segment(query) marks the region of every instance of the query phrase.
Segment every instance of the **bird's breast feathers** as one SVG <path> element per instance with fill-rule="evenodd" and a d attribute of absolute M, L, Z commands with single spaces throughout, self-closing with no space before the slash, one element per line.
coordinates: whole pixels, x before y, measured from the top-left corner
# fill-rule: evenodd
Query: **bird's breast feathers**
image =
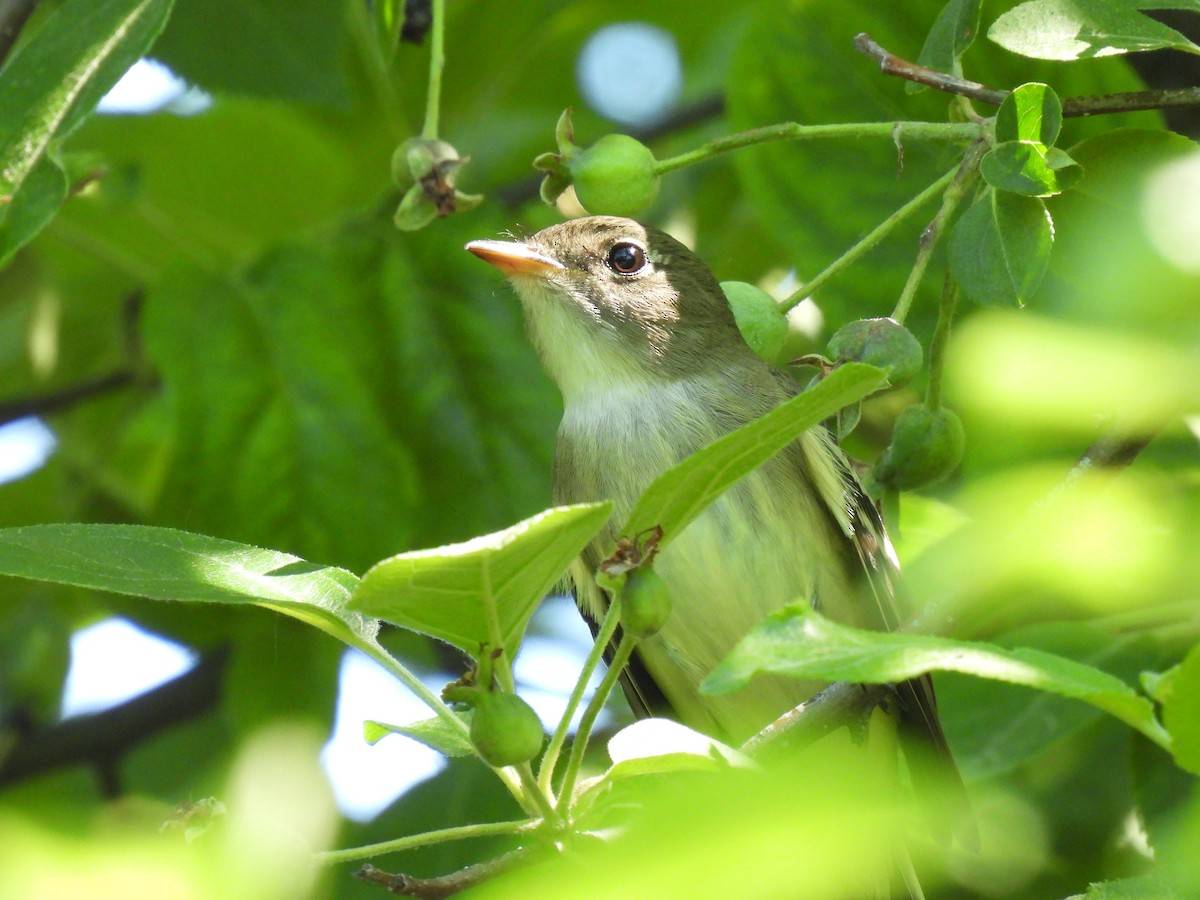
<path fill-rule="evenodd" d="M 770 613 L 791 602 L 813 602 L 833 611 L 849 602 L 852 588 L 842 544 L 846 541 L 812 483 L 799 445 L 742 479 L 670 542 L 654 563 L 673 598 L 674 610 L 663 630 L 639 648 L 648 671 L 686 723 L 736 737 L 748 735 L 811 693 L 812 687 L 780 679 L 774 686 L 758 681 L 754 690 L 720 698 L 700 697 L 696 686 L 744 634 Z M 705 384 L 673 381 L 638 390 L 605 391 L 568 403 L 560 430 L 554 476 L 556 503 L 611 499 L 615 504 L 611 527 L 594 542 L 573 572 L 578 600 L 585 612 L 598 620 L 606 603 L 590 575 L 599 561 L 612 547 L 618 529 L 652 479 L 691 453 L 785 399 L 746 391 L 744 408 L 715 411 Z"/>

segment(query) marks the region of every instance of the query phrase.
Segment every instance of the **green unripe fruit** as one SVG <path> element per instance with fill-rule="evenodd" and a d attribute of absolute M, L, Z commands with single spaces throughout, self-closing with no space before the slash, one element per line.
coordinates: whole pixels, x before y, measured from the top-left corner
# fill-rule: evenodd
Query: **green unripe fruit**
<path fill-rule="evenodd" d="M 734 314 L 736 322 L 744 340 L 759 356 L 770 362 L 776 362 L 788 335 L 788 324 L 787 317 L 774 298 L 756 286 L 745 282 L 727 281 L 720 284 Z"/>
<path fill-rule="evenodd" d="M 502 692 L 483 692 L 478 697 L 470 727 L 470 738 L 482 758 L 494 767 L 517 765 L 534 758 L 541 749 L 544 739 L 542 724 L 533 710 L 524 700 L 514 694 Z"/>
<path fill-rule="evenodd" d="M 873 477 L 882 484 L 900 490 L 910 490 L 936 483 L 949 475 L 961 461 L 965 440 L 963 428 L 959 417 L 948 409 L 933 410 L 923 405 L 907 407 L 897 418 L 891 442 L 874 466 Z"/>
<path fill-rule="evenodd" d="M 828 348 L 829 356 L 837 362 L 861 362 L 887 370 L 890 384 L 895 388 L 907 384 L 919 373 L 923 363 L 923 350 L 916 338 L 903 326 L 891 318 L 873 318 L 850 322 L 838 330 L 831 338 Z"/>
<path fill-rule="evenodd" d="M 589 147 L 568 156 L 566 162 L 579 201 L 591 214 L 633 217 L 645 209 L 656 199 L 660 178 L 655 172 L 655 158 L 649 149 L 634 138 L 621 134 L 610 134 L 601 138 Z"/>
<path fill-rule="evenodd" d="M 659 575 L 651 568 L 638 568 L 630 572 L 621 596 L 620 624 L 626 634 L 639 639 L 649 637 L 661 630 L 672 610 L 672 599 L 665 584 Z"/>

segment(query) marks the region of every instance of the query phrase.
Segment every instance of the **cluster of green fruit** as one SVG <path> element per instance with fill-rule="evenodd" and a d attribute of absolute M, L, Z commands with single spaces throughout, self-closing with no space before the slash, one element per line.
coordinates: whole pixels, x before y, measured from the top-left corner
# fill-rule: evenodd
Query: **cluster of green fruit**
<path fill-rule="evenodd" d="M 931 485 L 947 477 L 960 461 L 964 446 L 964 432 L 958 416 L 948 409 L 918 403 L 907 408 L 897 417 L 891 442 L 874 466 L 871 478 L 881 486 L 889 489 L 910 490 Z M 828 345 L 826 362 L 831 366 L 860 361 L 887 371 L 891 388 L 903 387 L 913 380 L 924 364 L 921 344 L 906 328 L 891 318 L 872 318 L 850 322 L 833 335 Z M 778 302 L 759 287 L 743 282 L 722 282 L 722 286 L 743 337 L 751 348 L 766 360 L 777 363 L 788 334 L 787 318 Z"/>

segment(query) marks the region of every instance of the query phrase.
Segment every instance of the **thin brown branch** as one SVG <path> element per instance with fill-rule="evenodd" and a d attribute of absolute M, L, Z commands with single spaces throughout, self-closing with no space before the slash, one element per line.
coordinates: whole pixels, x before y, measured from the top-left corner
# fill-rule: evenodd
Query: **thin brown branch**
<path fill-rule="evenodd" d="M 128 752 L 157 733 L 196 718 L 215 708 L 218 703 L 227 654 L 220 651 L 205 655 L 196 666 L 184 674 L 117 706 L 101 712 L 73 717 L 44 730 L 21 736 L 0 761 L 0 786 L 73 765 L 89 765 L 96 771 L 106 794 L 119 793 L 115 767 Z"/>
<path fill-rule="evenodd" d="M 77 383 L 53 392 L 0 402 L 0 425 L 33 415 L 45 415 L 66 410 L 84 401 L 124 387 L 134 382 L 137 376 L 132 370 L 119 370 L 107 375 Z"/>
<path fill-rule="evenodd" d="M 419 878 L 401 873 L 390 873 L 366 863 L 355 873 L 355 877 L 364 882 L 382 887 L 394 895 L 434 900 L 449 897 L 513 868 L 529 855 L 529 848 L 519 848 L 498 857 L 466 867 L 456 872 L 432 878 Z"/>
<path fill-rule="evenodd" d="M 864 32 L 855 37 L 855 48 L 877 62 L 885 74 L 992 105 L 1000 105 L 1011 91 L 994 88 L 937 71 L 897 56 L 884 48 Z M 1068 98 L 1062 100 L 1062 114 L 1067 118 L 1135 111 L 1192 107 L 1200 107 L 1200 87 L 1154 90 Z"/>
<path fill-rule="evenodd" d="M 866 33 L 860 33 L 855 37 L 854 44 L 856 49 L 878 62 L 882 73 L 934 88 L 940 91 L 964 96 L 992 105 L 999 105 L 1010 91 L 990 88 L 984 85 L 958 78 L 901 58 L 882 47 Z"/>

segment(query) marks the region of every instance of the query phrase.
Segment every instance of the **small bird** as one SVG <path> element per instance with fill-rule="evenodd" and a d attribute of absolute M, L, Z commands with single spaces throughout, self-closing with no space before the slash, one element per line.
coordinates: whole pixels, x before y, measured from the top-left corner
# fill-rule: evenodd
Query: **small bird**
<path fill-rule="evenodd" d="M 592 576 L 643 492 L 656 476 L 707 444 L 770 411 L 799 392 L 793 377 L 759 358 L 742 338 L 722 289 L 705 264 L 681 243 L 660 231 L 620 217 L 587 217 L 546 228 L 524 241 L 473 240 L 466 249 L 505 273 L 520 295 L 529 335 L 565 403 L 552 466 L 555 503 L 611 500 L 615 508 L 607 529 L 593 540 L 570 570 L 576 601 L 595 631 L 607 604 Z M 741 742 L 816 692 L 823 684 L 762 675 L 738 693 L 702 696 L 697 685 L 751 628 L 784 605 L 804 600 L 830 618 L 853 626 L 893 629 L 901 623 L 891 583 L 897 566 L 876 509 L 864 495 L 847 460 L 826 428 L 817 426 L 726 492 L 657 555 L 655 568 L 675 602 L 663 630 L 640 643 L 622 684 L 636 715 L 668 715 L 724 741 Z M 928 677 L 899 686 L 902 721 L 914 726 L 948 757 Z"/>

